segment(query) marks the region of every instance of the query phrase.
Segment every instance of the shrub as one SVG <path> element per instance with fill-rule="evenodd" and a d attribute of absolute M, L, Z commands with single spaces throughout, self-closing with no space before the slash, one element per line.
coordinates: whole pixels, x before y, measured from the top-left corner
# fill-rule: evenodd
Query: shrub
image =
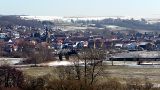
<path fill-rule="evenodd" d="M 4 66 L 0 66 L 0 84 L 1 88 L 22 88 L 24 83 L 24 77 L 22 71 L 18 70 L 13 67 L 6 65 Z"/>

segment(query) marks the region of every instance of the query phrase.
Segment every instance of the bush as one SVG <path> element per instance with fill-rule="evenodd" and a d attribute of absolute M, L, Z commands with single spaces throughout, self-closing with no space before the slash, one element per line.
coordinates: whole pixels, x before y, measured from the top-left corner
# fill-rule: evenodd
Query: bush
<path fill-rule="evenodd" d="M 106 82 L 98 85 L 98 86 L 97 90 L 124 90 L 124 85 L 120 83 L 117 79 L 111 79 Z"/>
<path fill-rule="evenodd" d="M 24 86 L 23 89 L 24 90 L 160 90 L 160 88 L 156 88 L 156 86 L 154 89 L 151 83 L 147 81 L 147 83 L 146 84 L 142 84 L 140 80 L 138 79 L 129 79 L 128 82 L 127 82 L 123 84 L 118 80 L 114 78 L 112 80 L 112 78 L 107 80 L 106 82 L 102 83 L 98 82 L 91 84 L 85 84 L 85 80 L 79 80 L 69 79 L 71 80 L 65 79 L 49 79 L 53 77 L 51 76 L 46 75 L 49 77 L 44 77 L 32 78 L 28 80 L 27 81 Z"/>
<path fill-rule="evenodd" d="M 23 90 L 45 90 L 45 80 L 42 78 L 37 78 L 33 79 L 33 78 L 29 80 L 28 79 L 25 83 L 25 87 L 24 85 Z"/>
<path fill-rule="evenodd" d="M 24 77 L 22 71 L 18 70 L 13 67 L 6 65 L 4 66 L 0 66 L 0 84 L 1 88 L 22 88 L 24 83 Z"/>
<path fill-rule="evenodd" d="M 54 80 L 50 82 L 49 82 L 46 88 L 48 89 L 46 90 L 93 90 L 95 89 L 91 86 L 93 85 L 86 85 L 84 81 L 74 80 L 62 80 L 64 81 L 60 80 Z"/>

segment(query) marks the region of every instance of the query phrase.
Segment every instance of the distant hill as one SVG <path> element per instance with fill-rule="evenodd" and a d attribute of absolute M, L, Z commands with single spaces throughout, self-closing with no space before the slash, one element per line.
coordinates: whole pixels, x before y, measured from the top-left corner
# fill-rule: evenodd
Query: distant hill
<path fill-rule="evenodd" d="M 43 27 L 43 25 L 41 21 L 33 20 L 25 20 L 20 18 L 20 16 L 15 15 L 3 16 L 5 15 L 0 15 L 0 26 L 8 26 L 17 25 L 31 27 Z"/>
<path fill-rule="evenodd" d="M 158 22 L 154 23 L 150 23 L 144 19 L 139 20 L 129 19 L 131 20 L 127 19 L 123 20 L 125 19 L 103 19 L 105 20 L 100 20 L 102 21 L 98 22 L 104 25 L 114 25 L 122 27 L 130 28 L 135 29 L 139 29 L 154 30 L 160 30 L 160 23 Z"/>
<path fill-rule="evenodd" d="M 126 28 L 135 29 L 139 29 L 139 30 L 141 29 L 146 30 L 144 29 L 149 30 L 160 30 L 160 22 L 158 22 L 150 23 L 148 20 L 144 19 L 123 19 L 119 18 L 115 19 L 111 18 L 106 18 L 108 19 L 98 20 L 80 20 L 74 21 L 75 23 L 90 24 L 95 24 L 95 26 L 100 27 L 100 28 L 104 26 L 109 25 L 117 26 Z"/>
<path fill-rule="evenodd" d="M 8 26 L 17 25 L 31 27 L 43 27 L 45 25 L 54 25 L 54 21 L 55 22 L 58 20 L 66 22 L 74 23 L 70 25 L 77 24 L 85 24 L 83 25 L 92 24 L 90 25 L 95 24 L 96 27 L 103 27 L 107 25 L 113 25 L 121 27 L 134 29 L 145 30 L 160 30 L 160 19 L 150 19 L 136 18 L 118 17 L 65 17 L 47 16 L 28 16 L 22 15 L 24 16 L 18 15 L 7 15 L 9 16 L 0 15 L 0 26 Z"/>
<path fill-rule="evenodd" d="M 38 20 L 42 21 L 47 20 L 45 21 L 50 21 L 54 22 L 59 21 L 69 22 L 77 24 L 82 24 L 86 25 L 87 24 L 94 24 L 97 26 L 95 27 L 100 27 L 100 28 L 107 25 L 113 25 L 126 28 L 144 30 L 160 30 L 160 19 L 156 18 L 146 18 L 144 19 L 140 17 L 135 17 L 131 18 L 133 17 L 118 16 L 112 17 L 113 16 L 107 17 L 99 17 L 94 16 L 88 17 L 90 16 L 78 17 L 79 16 L 75 17 L 65 17 L 49 16 L 21 16 L 21 18 L 28 20 Z"/>

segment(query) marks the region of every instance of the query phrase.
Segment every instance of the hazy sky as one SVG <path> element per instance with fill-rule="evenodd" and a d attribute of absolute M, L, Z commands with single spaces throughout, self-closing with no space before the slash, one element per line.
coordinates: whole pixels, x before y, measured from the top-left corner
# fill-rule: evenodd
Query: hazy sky
<path fill-rule="evenodd" d="M 160 16 L 160 0 L 1 0 L 0 3 L 0 14 L 4 14 L 15 15 L 13 14 L 20 15 L 37 15 L 44 16 L 42 15 L 49 16 Z"/>

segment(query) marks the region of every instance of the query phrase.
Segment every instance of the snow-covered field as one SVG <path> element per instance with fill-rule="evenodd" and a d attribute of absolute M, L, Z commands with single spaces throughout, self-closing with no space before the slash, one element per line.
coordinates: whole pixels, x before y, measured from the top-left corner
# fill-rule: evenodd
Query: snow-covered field
<path fill-rule="evenodd" d="M 115 19 L 119 19 L 117 18 L 124 19 L 130 19 L 134 18 L 135 20 L 139 20 L 143 17 L 138 17 L 124 16 L 71 16 L 65 17 L 61 16 L 63 17 L 59 16 L 19 16 L 23 19 L 30 19 L 43 20 L 41 21 L 46 20 L 51 20 L 49 21 L 59 20 L 65 21 L 78 20 L 101 20 L 110 18 Z"/>
<path fill-rule="evenodd" d="M 79 16 L 73 17 L 67 17 L 53 16 L 20 16 L 21 18 L 26 19 L 31 19 L 44 20 L 65 20 L 63 21 L 70 20 L 100 20 L 108 18 L 114 18 L 115 19 L 119 17 L 100 17 L 102 16 L 98 17 L 93 17 L 95 16 L 88 17 L 90 16 L 82 17 L 77 17 Z"/>
<path fill-rule="evenodd" d="M 160 17 L 152 17 L 154 18 L 149 17 L 137 16 L 70 16 L 66 17 L 60 16 L 19 16 L 23 19 L 30 20 L 36 19 L 35 20 L 45 21 L 43 20 L 54 21 L 58 21 L 71 22 L 71 20 L 75 20 L 73 21 L 80 20 L 100 20 L 112 18 L 113 19 L 120 19 L 118 18 L 123 19 L 130 19 L 128 20 L 132 19 L 137 20 L 141 20 L 142 18 L 146 20 L 147 22 L 153 24 L 151 23 L 155 23 L 160 22 Z"/>

